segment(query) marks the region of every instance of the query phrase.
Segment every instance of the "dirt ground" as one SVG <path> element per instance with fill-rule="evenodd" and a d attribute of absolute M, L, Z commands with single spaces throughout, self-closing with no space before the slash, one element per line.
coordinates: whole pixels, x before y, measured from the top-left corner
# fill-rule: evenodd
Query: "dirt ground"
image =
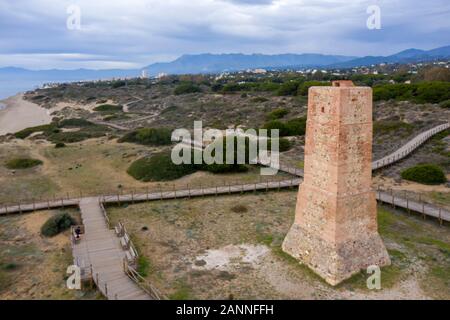
<path fill-rule="evenodd" d="M 441 227 L 434 221 L 425 221 L 385 207 L 379 207 L 380 232 L 390 253 L 393 265 L 382 269 L 382 291 L 371 291 L 366 288 L 367 275 L 363 273 L 356 275 L 334 289 L 310 271 L 282 252 L 281 243 L 293 221 L 296 198 L 295 190 L 265 193 L 158 202 L 108 208 L 108 213 L 114 222 L 121 220 L 126 225 L 142 256 L 139 265 L 142 272 L 147 275 L 148 279 L 170 298 L 175 299 L 388 299 L 432 299 L 437 298 L 450 299 L 450 281 L 448 273 L 450 266 L 450 235 L 449 226 Z"/>
<path fill-rule="evenodd" d="M 31 299 L 49 299 L 54 300 L 65 299 L 97 299 L 97 293 L 91 290 L 83 291 L 71 291 L 66 288 L 66 270 L 69 265 L 73 264 L 69 234 L 68 231 L 51 238 L 43 237 L 40 232 L 41 227 L 47 219 L 60 211 L 42 211 L 24 215 L 13 215 L 0 218 L 0 300 Z M 79 213 L 75 210 L 65 210 L 77 219 L 79 219 Z"/>

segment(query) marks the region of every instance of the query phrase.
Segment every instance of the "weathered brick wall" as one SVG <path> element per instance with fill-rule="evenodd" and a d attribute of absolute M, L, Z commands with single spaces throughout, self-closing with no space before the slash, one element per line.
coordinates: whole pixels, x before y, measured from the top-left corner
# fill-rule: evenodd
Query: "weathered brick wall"
<path fill-rule="evenodd" d="M 361 269 L 373 264 L 384 265 L 391 263 L 377 230 L 376 209 L 375 196 L 371 189 L 372 119 L 372 89 L 368 87 L 354 87 L 351 82 L 335 82 L 333 87 L 312 87 L 309 92 L 308 115 L 305 148 L 305 170 L 304 181 L 299 190 L 294 224 L 283 244 L 283 249 L 306 264 L 332 284 L 338 283 Z"/>

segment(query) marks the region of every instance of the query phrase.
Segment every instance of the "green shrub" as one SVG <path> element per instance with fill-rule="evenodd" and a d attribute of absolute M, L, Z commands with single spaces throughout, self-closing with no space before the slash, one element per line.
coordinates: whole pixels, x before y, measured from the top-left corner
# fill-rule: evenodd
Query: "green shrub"
<path fill-rule="evenodd" d="M 257 103 L 263 103 L 268 101 L 270 100 L 264 97 L 256 97 L 254 98 L 250 101 Z"/>
<path fill-rule="evenodd" d="M 331 84 L 330 82 L 314 81 L 307 81 L 299 85 L 297 94 L 301 96 L 307 96 L 309 88 L 313 86 L 330 86 Z"/>
<path fill-rule="evenodd" d="M 278 96 L 283 96 L 296 95 L 298 90 L 299 84 L 299 82 L 295 81 L 289 81 L 291 82 L 286 82 L 281 85 L 278 90 L 277 93 Z"/>
<path fill-rule="evenodd" d="M 122 87 L 126 85 L 126 82 L 122 80 L 116 80 L 118 81 L 114 81 L 111 86 L 113 88 L 118 88 Z"/>
<path fill-rule="evenodd" d="M 443 108 L 445 108 L 450 109 L 450 99 L 445 101 L 444 101 L 440 103 L 440 107 Z"/>
<path fill-rule="evenodd" d="M 272 130 L 279 130 L 279 137 L 288 136 L 290 132 L 285 123 L 282 122 L 278 120 L 273 120 L 268 122 L 263 126 L 263 128 L 268 130 L 268 134 L 270 137 L 271 131 Z"/>
<path fill-rule="evenodd" d="M 286 122 L 286 127 L 290 135 L 294 136 L 295 135 L 300 136 L 305 134 L 306 128 L 306 123 L 307 119 L 306 117 L 302 117 L 300 118 L 292 119 Z"/>
<path fill-rule="evenodd" d="M 42 235 L 46 236 L 47 237 L 52 237 L 70 228 L 70 226 L 75 225 L 75 220 L 67 213 L 60 213 L 51 217 L 42 225 L 41 230 Z"/>
<path fill-rule="evenodd" d="M 163 181 L 174 180 L 195 172 L 196 170 L 195 165 L 185 165 L 187 164 L 176 165 L 172 162 L 170 153 L 159 153 L 161 154 L 156 154 L 148 158 L 141 158 L 132 163 L 127 172 L 131 176 L 138 180 L 146 182 L 151 181 Z"/>
<path fill-rule="evenodd" d="M 167 128 L 141 128 L 128 133 L 118 140 L 120 142 L 128 142 L 141 144 L 146 145 L 168 145 L 172 143 L 171 138 L 172 130 Z"/>
<path fill-rule="evenodd" d="M 196 93 L 201 92 L 201 91 L 200 87 L 197 86 L 192 83 L 188 82 L 189 83 L 182 83 L 179 85 L 177 87 L 174 92 L 175 95 L 180 95 L 192 93 Z"/>
<path fill-rule="evenodd" d="M 121 105 L 104 104 L 94 108 L 94 111 L 101 112 L 111 113 L 120 112 L 124 109 L 123 108 Z"/>
<path fill-rule="evenodd" d="M 280 108 L 272 111 L 267 115 L 267 119 L 270 120 L 275 120 L 280 119 L 286 116 L 289 112 L 290 111 L 284 108 Z"/>
<path fill-rule="evenodd" d="M 19 265 L 13 262 L 9 262 L 11 263 L 5 263 L 7 264 L 0 263 L 0 268 L 3 270 L 7 271 L 11 271 L 15 270 L 19 268 Z"/>
<path fill-rule="evenodd" d="M 65 128 L 72 128 L 85 127 L 94 126 L 95 124 L 87 120 L 80 118 L 72 118 L 68 119 L 65 119 L 61 121 L 58 123 L 58 127 Z"/>
<path fill-rule="evenodd" d="M 127 114 L 123 113 L 119 113 L 115 114 L 112 114 L 108 115 L 103 118 L 103 121 L 123 120 L 126 120 L 130 118 Z"/>
<path fill-rule="evenodd" d="M 248 210 L 247 206 L 243 205 L 236 205 L 231 208 L 231 209 L 232 212 L 237 213 L 243 213 L 248 212 Z"/>
<path fill-rule="evenodd" d="M 273 120 L 266 123 L 262 128 L 269 130 L 269 136 L 270 134 L 270 130 L 277 129 L 279 130 L 279 136 L 281 137 L 285 136 L 304 135 L 306 130 L 306 117 L 302 117 L 300 118 L 292 119 L 284 123 L 284 122 L 277 120 Z"/>
<path fill-rule="evenodd" d="M 374 86 L 373 91 L 373 97 L 375 101 L 384 100 L 389 100 L 394 99 L 400 101 L 410 101 L 420 103 L 438 103 L 446 101 L 450 99 L 450 83 L 448 82 L 430 81 L 432 82 L 423 82 L 411 84 L 387 84 Z"/>
<path fill-rule="evenodd" d="M 16 158 L 18 159 L 14 159 L 7 161 L 6 166 L 7 168 L 12 170 L 17 169 L 25 169 L 34 167 L 40 165 L 44 164 L 41 160 L 28 158 Z"/>
<path fill-rule="evenodd" d="M 218 92 L 222 90 L 223 89 L 223 85 L 219 83 L 216 83 L 211 86 L 211 90 L 214 92 Z"/>
<path fill-rule="evenodd" d="M 76 118 L 71 119 L 66 119 L 59 122 L 54 122 L 50 124 L 28 128 L 16 133 L 15 136 L 20 139 L 24 139 L 36 132 L 43 132 L 43 136 L 49 141 L 56 143 L 61 142 L 69 143 L 82 141 L 91 138 L 95 138 L 104 136 L 106 132 L 111 130 L 105 126 L 95 124 L 84 119 Z M 58 128 L 64 128 L 62 127 L 74 128 L 72 127 L 81 128 L 79 131 L 63 132 Z"/>
<path fill-rule="evenodd" d="M 20 131 L 14 134 L 15 137 L 19 139 L 24 139 L 36 132 L 39 132 L 50 133 L 57 129 L 57 128 L 56 124 L 52 123 L 52 124 L 43 125 L 27 128 Z"/>
<path fill-rule="evenodd" d="M 71 143 L 80 142 L 88 139 L 97 138 L 105 136 L 105 132 L 109 130 L 104 127 L 95 125 L 92 129 L 69 132 L 57 132 L 49 135 L 47 138 L 49 141 L 54 142 Z"/>
<path fill-rule="evenodd" d="M 424 184 L 429 184 L 429 185 L 445 183 L 447 180 L 445 174 L 442 169 L 438 166 L 430 164 L 423 164 L 403 170 L 401 173 L 401 177 L 404 179 Z"/>
<path fill-rule="evenodd" d="M 57 148 L 62 148 L 66 147 L 65 143 L 61 142 L 57 142 L 55 145 L 55 148 L 59 149 Z"/>
<path fill-rule="evenodd" d="M 222 88 L 222 92 L 227 93 L 235 92 L 243 90 L 244 87 L 236 83 L 226 83 Z"/>
<path fill-rule="evenodd" d="M 290 150 L 292 146 L 291 142 L 287 139 L 283 138 L 280 138 L 279 141 L 279 152 L 284 152 Z"/>
<path fill-rule="evenodd" d="M 281 138 L 277 139 L 268 139 L 267 148 L 269 150 L 271 150 L 272 146 L 272 142 L 278 140 L 278 146 L 279 152 L 284 152 L 290 150 L 292 146 L 291 142 L 287 139 L 285 138 Z"/>

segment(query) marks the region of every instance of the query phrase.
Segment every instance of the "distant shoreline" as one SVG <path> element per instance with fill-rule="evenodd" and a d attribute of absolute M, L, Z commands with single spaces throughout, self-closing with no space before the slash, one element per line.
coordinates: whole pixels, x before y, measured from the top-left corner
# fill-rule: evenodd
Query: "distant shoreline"
<path fill-rule="evenodd" d="M 19 131 L 30 127 L 47 124 L 51 123 L 52 118 L 50 114 L 50 111 L 33 103 L 23 99 L 23 93 L 20 93 L 6 99 L 0 101 L 1 104 L 5 105 L 6 108 L 0 109 L 0 136 L 10 133 L 15 133 Z"/>

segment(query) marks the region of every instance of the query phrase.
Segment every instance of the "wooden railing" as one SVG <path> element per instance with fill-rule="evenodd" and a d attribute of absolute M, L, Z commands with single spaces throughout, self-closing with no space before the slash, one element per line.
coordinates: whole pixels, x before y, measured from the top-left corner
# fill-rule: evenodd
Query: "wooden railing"
<path fill-rule="evenodd" d="M 108 228 L 111 229 L 110 219 L 109 218 L 105 209 L 103 202 L 102 203 L 101 198 L 99 198 L 98 201 L 99 201 L 99 205 L 101 209 L 103 215 Z"/>
<path fill-rule="evenodd" d="M 134 268 L 127 263 L 125 259 L 124 260 L 124 271 L 128 276 L 131 280 L 132 280 L 143 290 L 151 297 L 156 300 L 167 300 L 167 298 L 159 292 L 159 290 L 155 287 L 147 280 L 140 275 Z"/>
<path fill-rule="evenodd" d="M 153 286 L 150 282 L 140 275 L 136 269 L 137 265 L 137 262 L 139 258 L 139 254 L 132 240 L 123 223 L 119 221 L 116 227 L 116 232 L 122 237 L 128 237 L 128 242 L 129 250 L 133 250 L 135 254 L 134 261 L 130 261 L 127 257 L 123 259 L 123 267 L 125 274 L 155 300 L 159 300 L 166 299 L 159 291 L 156 287 Z"/>

